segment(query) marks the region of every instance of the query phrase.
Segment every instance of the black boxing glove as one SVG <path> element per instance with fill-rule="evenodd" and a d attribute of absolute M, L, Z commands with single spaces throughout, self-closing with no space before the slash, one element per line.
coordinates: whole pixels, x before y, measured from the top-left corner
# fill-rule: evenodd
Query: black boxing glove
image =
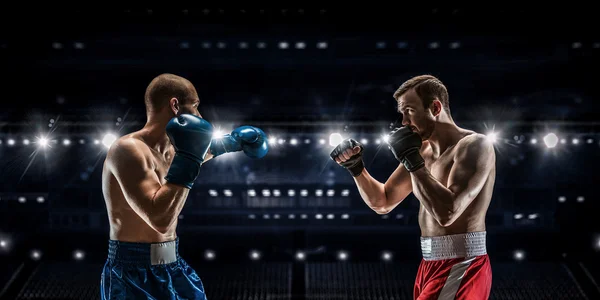
<path fill-rule="evenodd" d="M 360 152 L 356 154 L 351 157 L 346 161 L 338 163 L 350 172 L 353 177 L 356 177 L 360 175 L 364 169 L 364 163 L 362 157 L 363 149 L 363 145 L 353 139 L 347 139 L 342 142 L 331 152 L 330 156 L 335 162 L 335 158 L 344 152 L 348 149 L 352 149 L 357 146 L 361 147 L 360 148 Z"/>
<path fill-rule="evenodd" d="M 392 152 L 398 161 L 404 165 L 409 172 L 413 172 L 423 167 L 425 164 L 424 160 L 419 152 L 422 145 L 422 140 L 419 134 L 412 131 L 409 127 L 405 126 L 403 127 L 397 128 L 390 133 L 388 143 L 388 147 Z"/>

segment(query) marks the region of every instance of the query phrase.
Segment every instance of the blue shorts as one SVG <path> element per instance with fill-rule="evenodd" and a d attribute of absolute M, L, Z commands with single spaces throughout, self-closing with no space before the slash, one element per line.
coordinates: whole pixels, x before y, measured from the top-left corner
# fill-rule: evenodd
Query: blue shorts
<path fill-rule="evenodd" d="M 205 293 L 202 281 L 193 269 L 179 256 L 178 249 L 179 239 L 162 243 L 134 243 L 109 240 L 109 249 L 108 258 L 104 266 L 101 278 L 100 299 L 207 299 Z"/>

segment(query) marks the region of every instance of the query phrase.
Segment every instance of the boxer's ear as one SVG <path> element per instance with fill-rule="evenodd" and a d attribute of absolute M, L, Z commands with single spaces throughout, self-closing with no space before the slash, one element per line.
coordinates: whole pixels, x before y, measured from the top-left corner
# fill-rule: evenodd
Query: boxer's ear
<path fill-rule="evenodd" d="M 179 115 L 180 109 L 180 103 L 178 99 L 174 97 L 169 100 L 169 108 L 173 113 L 175 115 Z"/>
<path fill-rule="evenodd" d="M 442 109 L 442 103 L 437 98 L 433 100 L 429 108 L 433 116 L 436 117 L 441 113 Z"/>

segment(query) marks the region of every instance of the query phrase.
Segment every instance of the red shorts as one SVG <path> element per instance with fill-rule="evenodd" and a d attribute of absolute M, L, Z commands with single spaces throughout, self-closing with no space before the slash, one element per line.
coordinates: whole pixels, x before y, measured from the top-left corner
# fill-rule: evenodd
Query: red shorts
<path fill-rule="evenodd" d="M 485 239 L 485 233 L 469 233 L 467 234 L 428 238 L 422 238 L 422 246 L 424 257 L 420 264 L 414 286 L 414 299 L 420 300 L 429 299 L 475 299 L 489 299 L 492 281 L 492 271 L 489 257 L 485 251 Z M 427 240 L 424 246 L 423 239 Z"/>

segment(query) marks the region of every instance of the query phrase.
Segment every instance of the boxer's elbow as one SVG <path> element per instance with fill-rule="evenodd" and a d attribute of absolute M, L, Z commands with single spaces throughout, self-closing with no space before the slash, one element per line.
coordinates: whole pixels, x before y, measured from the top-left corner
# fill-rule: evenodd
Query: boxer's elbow
<path fill-rule="evenodd" d="M 373 211 L 380 215 L 385 215 L 391 212 L 392 209 L 390 207 L 384 206 L 373 206 L 371 207 L 370 207 Z"/>

